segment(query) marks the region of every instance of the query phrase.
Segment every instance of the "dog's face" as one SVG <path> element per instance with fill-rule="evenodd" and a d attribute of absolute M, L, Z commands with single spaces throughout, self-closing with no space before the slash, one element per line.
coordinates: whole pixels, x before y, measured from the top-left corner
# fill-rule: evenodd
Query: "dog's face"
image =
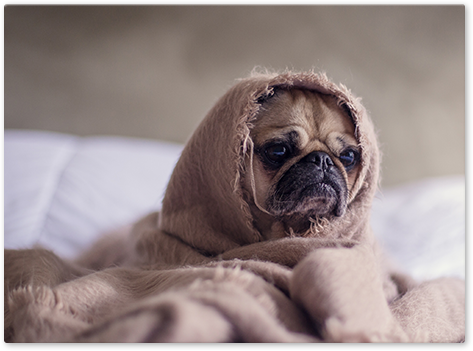
<path fill-rule="evenodd" d="M 262 107 L 250 135 L 254 144 L 254 158 L 253 167 L 254 181 L 252 198 L 253 204 L 252 211 L 256 219 L 256 224 L 262 232 L 272 232 L 266 238 L 283 235 L 274 233 L 272 222 L 282 223 L 286 230 L 290 228 L 297 233 L 305 231 L 309 228 L 311 219 L 344 215 L 349 198 L 349 193 L 355 181 L 359 169 L 360 151 L 354 135 L 354 126 L 346 112 L 336 104 L 335 98 L 328 95 L 319 94 L 308 90 L 277 90 L 274 95 L 261 102 Z M 250 180 L 246 179 L 245 189 L 251 189 Z"/>

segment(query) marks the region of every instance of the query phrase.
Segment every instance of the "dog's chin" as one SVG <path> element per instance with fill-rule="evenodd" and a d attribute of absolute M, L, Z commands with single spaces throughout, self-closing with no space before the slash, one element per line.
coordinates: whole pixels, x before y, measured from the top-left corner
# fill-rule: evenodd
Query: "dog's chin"
<path fill-rule="evenodd" d="M 299 233 L 307 231 L 310 227 L 311 223 L 311 219 L 322 218 L 326 218 L 330 220 L 330 218 L 343 216 L 346 210 L 346 202 L 343 188 L 334 186 L 324 182 L 320 182 L 303 187 L 292 192 L 291 196 L 281 201 L 277 201 L 273 198 L 270 206 L 272 214 L 287 228 L 291 228 L 294 232 Z"/>
<path fill-rule="evenodd" d="M 300 201 L 296 202 L 293 212 L 300 214 L 304 217 L 313 216 L 326 216 L 337 211 L 339 200 L 335 189 L 329 185 L 324 183 L 314 184 L 301 190 L 299 196 Z"/>

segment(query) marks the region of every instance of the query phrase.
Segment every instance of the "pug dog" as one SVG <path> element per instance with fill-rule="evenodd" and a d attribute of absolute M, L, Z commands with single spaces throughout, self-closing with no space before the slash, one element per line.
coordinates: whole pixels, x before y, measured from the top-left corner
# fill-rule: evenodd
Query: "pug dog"
<path fill-rule="evenodd" d="M 351 191 L 360 167 L 360 150 L 354 134 L 355 128 L 348 114 L 337 104 L 335 97 L 308 90 L 296 89 L 287 90 L 279 88 L 259 101 L 262 106 L 250 135 L 254 144 L 254 161 L 248 159 L 246 163 L 247 170 L 252 168 L 254 176 L 254 194 L 246 193 L 246 200 L 249 204 L 257 227 L 265 240 L 281 238 L 290 234 L 298 236 L 306 236 L 312 223 L 325 219 L 330 221 L 333 217 L 340 217 L 345 214 Z M 245 188 L 251 189 L 251 177 L 247 177 Z"/>

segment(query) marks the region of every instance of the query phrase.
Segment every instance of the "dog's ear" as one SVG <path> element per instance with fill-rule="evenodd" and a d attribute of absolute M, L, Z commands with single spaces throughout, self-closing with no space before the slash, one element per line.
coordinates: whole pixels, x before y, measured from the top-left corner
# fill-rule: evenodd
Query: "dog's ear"
<path fill-rule="evenodd" d="M 261 105 L 267 101 L 272 97 L 274 96 L 274 90 L 269 90 L 271 91 L 266 92 L 258 97 L 256 100 L 256 103 Z"/>
<path fill-rule="evenodd" d="M 259 105 L 263 104 L 279 94 L 283 89 L 284 88 L 278 87 L 272 87 L 266 92 L 261 95 L 256 99 L 256 103 L 261 104 Z"/>

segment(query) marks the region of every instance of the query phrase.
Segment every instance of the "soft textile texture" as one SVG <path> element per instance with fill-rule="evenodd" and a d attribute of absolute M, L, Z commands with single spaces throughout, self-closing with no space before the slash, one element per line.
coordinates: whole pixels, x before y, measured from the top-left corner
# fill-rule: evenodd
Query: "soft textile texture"
<path fill-rule="evenodd" d="M 281 75 L 257 75 L 241 81 L 219 100 L 186 146 L 171 178 L 160 214 L 150 214 L 135 226 L 131 239 L 137 251 L 123 238 L 123 252 L 101 253 L 96 256 L 86 255 L 81 263 L 95 268 L 112 263 L 126 265 L 95 272 L 65 266 L 48 281 L 47 276 L 27 281 L 15 278 L 15 268 L 28 263 L 28 256 L 14 251 L 5 252 L 9 260 L 5 272 L 6 286 L 17 289 L 11 296 L 6 322 L 15 341 L 243 341 L 258 342 L 357 341 L 461 341 L 464 337 L 464 282 L 453 279 L 427 282 L 419 286 L 409 278 L 392 271 L 384 263 L 370 229 L 370 211 L 378 180 L 379 156 L 372 124 L 360 102 L 345 88 L 334 85 L 323 75 L 286 73 Z M 306 237 L 292 237 L 264 243 L 253 225 L 241 185 L 245 177 L 251 177 L 251 167 L 244 167 L 252 157 L 252 142 L 249 136 L 252 121 L 257 118 L 258 98 L 277 86 L 304 88 L 334 95 L 350 116 L 356 128 L 356 137 L 362 149 L 362 167 L 349 203 L 347 213 L 338 220 L 319 224 Z"/>
<path fill-rule="evenodd" d="M 363 106 L 345 87 L 338 87 L 325 76 L 312 73 L 288 74 L 277 75 L 258 75 L 242 81 L 229 90 L 212 109 L 187 144 L 170 180 L 163 203 L 158 233 L 137 232 L 141 259 L 145 256 L 145 261 L 178 264 L 201 262 L 204 258 L 201 254 L 213 256 L 226 252 L 223 258 L 232 258 L 231 249 L 236 249 L 235 257 L 242 258 L 240 247 L 262 241 L 261 236 L 253 225 L 248 204 L 243 200 L 242 185 L 245 177 L 251 178 L 252 149 L 253 145 L 249 135 L 251 126 L 260 107 L 256 100 L 268 94 L 275 88 L 304 88 L 335 96 L 339 105 L 345 109 L 355 124 L 355 134 L 360 146 L 362 168 L 355 183 L 347 212 L 344 216 L 316 228 L 320 239 L 350 239 L 371 242 L 372 236 L 369 226 L 369 214 L 372 200 L 378 185 L 379 163 L 379 154 L 372 124 Z M 161 249 L 168 246 L 182 251 L 182 255 L 169 257 L 155 254 L 157 244 Z M 299 245 L 302 251 L 310 250 L 313 246 L 324 246 L 312 242 Z M 289 265 L 296 263 L 299 258 L 293 260 L 286 257 L 277 257 Z M 251 159 L 249 169 L 244 169 L 245 158 Z M 188 247 L 193 249 L 187 254 Z"/>

